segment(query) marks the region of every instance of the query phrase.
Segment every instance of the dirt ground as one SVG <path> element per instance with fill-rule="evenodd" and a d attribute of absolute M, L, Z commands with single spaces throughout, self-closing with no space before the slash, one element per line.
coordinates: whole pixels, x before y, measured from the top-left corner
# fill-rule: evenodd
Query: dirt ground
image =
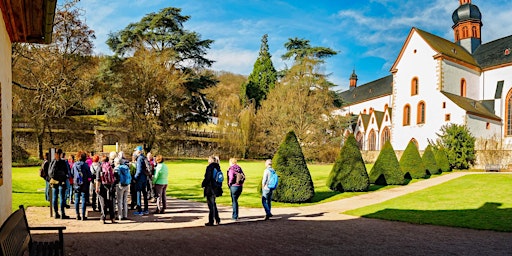
<path fill-rule="evenodd" d="M 175 199 L 168 199 L 168 208 L 166 213 L 135 216 L 131 210 L 129 216 L 130 220 L 104 224 L 99 220 L 99 213 L 88 209 L 88 221 L 54 219 L 49 217 L 49 207 L 31 207 L 26 210 L 30 226 L 66 225 L 64 234 L 65 250 L 66 255 L 242 255 L 512 255 L 512 233 L 497 232 L 413 224 L 354 217 L 339 213 L 349 208 L 356 208 L 363 204 L 370 204 L 440 183 L 459 176 L 454 176 L 424 183 L 418 182 L 392 191 L 371 193 L 366 195 L 308 207 L 277 208 L 273 209 L 274 218 L 265 222 L 263 209 L 240 208 L 240 219 L 236 222 L 231 220 L 231 207 L 219 207 L 221 222 L 219 226 L 205 227 L 208 211 L 206 204 Z M 55 238 L 55 234 L 35 233 L 33 238 L 38 241 Z M 69 216 L 76 217 L 74 208 L 66 210 Z M 154 210 L 155 205 L 150 205 L 150 210 Z"/>

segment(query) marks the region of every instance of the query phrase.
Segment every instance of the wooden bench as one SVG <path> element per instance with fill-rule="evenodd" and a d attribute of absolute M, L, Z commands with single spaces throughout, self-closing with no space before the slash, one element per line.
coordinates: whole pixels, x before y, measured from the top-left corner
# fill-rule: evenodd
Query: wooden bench
<path fill-rule="evenodd" d="M 29 227 L 28 224 L 25 211 L 23 205 L 21 205 L 18 210 L 11 214 L 3 224 L 0 229 L 0 256 L 10 256 L 27 255 L 24 253 L 29 252 L 29 255 L 54 256 L 64 256 L 63 230 L 67 228 L 62 226 L 44 227 Z M 58 231 L 59 241 L 43 242 L 36 242 L 32 240 L 30 230 L 53 230 Z"/>
<path fill-rule="evenodd" d="M 497 164 L 486 164 L 484 168 L 486 172 L 499 172 L 501 168 L 501 165 Z"/>

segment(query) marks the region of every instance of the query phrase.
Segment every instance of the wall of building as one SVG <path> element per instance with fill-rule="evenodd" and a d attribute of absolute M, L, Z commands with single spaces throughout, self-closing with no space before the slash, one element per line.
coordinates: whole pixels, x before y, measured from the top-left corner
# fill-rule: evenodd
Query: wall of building
<path fill-rule="evenodd" d="M 477 100 L 481 100 L 480 81 L 480 73 L 461 65 L 448 61 L 443 61 L 442 66 L 443 77 L 442 84 L 442 91 L 448 92 L 457 95 L 461 96 L 461 82 L 463 78 L 466 82 L 466 97 Z"/>
<path fill-rule="evenodd" d="M 8 36 L 1 12 L 0 13 L 0 74 L 1 96 L 1 130 L 2 150 L 1 154 L 3 175 L 3 185 L 0 186 L 0 223 L 3 223 L 12 211 L 12 173 L 11 150 L 11 141 L 12 105 L 12 82 L 11 59 L 11 44 L 9 36 Z"/>
<path fill-rule="evenodd" d="M 337 114 L 345 116 L 345 115 L 352 114 L 357 115 L 364 112 L 364 110 L 366 110 L 366 114 L 370 114 L 370 107 L 372 107 L 377 111 L 384 111 L 384 108 L 386 104 L 387 104 L 390 108 L 392 103 L 392 99 L 391 95 L 388 95 L 360 103 L 347 106 L 343 107 L 337 111 L 333 112 L 333 114 Z"/>

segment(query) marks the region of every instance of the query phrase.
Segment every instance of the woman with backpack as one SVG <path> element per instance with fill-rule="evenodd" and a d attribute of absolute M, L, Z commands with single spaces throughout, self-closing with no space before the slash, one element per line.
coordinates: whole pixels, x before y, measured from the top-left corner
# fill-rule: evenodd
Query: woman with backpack
<path fill-rule="evenodd" d="M 85 162 L 87 156 L 85 152 L 79 152 L 77 156 L 79 157 L 78 161 L 73 164 L 73 168 L 72 172 L 74 176 L 73 177 L 73 187 L 75 195 L 75 200 L 76 220 L 87 220 L 86 213 L 86 200 L 87 202 L 86 196 L 88 192 L 90 186 L 90 182 L 92 175 L 89 167 Z M 80 201 L 81 203 L 81 214 L 80 214 Z"/>
<path fill-rule="evenodd" d="M 237 159 L 232 157 L 229 161 L 230 165 L 228 172 L 228 186 L 230 189 L 233 210 L 232 217 L 233 220 L 238 220 L 239 216 L 239 210 L 238 199 L 242 192 L 243 188 L 243 183 L 245 180 L 245 175 L 240 167 L 237 163 Z"/>
<path fill-rule="evenodd" d="M 152 184 L 154 185 L 155 196 L 157 200 L 156 203 L 157 208 L 154 213 L 158 213 L 163 214 L 166 208 L 166 191 L 168 183 L 168 170 L 167 166 L 163 163 L 163 159 L 162 155 L 157 155 L 155 159 L 156 164 L 155 172 L 152 180 Z"/>
<path fill-rule="evenodd" d="M 112 223 L 116 223 L 115 220 L 114 197 L 115 189 L 114 183 L 115 183 L 114 171 L 110 164 L 107 156 L 103 156 L 101 163 L 101 170 L 99 174 L 96 179 L 96 193 L 99 195 L 101 211 L 101 216 L 100 220 L 105 224 L 105 221 L 108 214 Z"/>
<path fill-rule="evenodd" d="M 204 178 L 202 182 L 202 186 L 204 190 L 204 197 L 206 197 L 209 210 L 208 221 L 204 226 L 213 226 L 215 221 L 219 226 L 220 222 L 220 219 L 216 203 L 216 197 L 222 195 L 222 187 L 217 186 L 214 177 L 214 170 L 221 171 L 218 159 L 214 156 L 210 156 L 208 159 L 208 165 L 206 168 Z"/>
<path fill-rule="evenodd" d="M 128 166 L 123 163 L 123 159 L 119 157 L 114 159 L 114 164 L 115 166 L 114 171 L 117 177 L 116 193 L 117 198 L 118 212 L 119 220 L 128 220 L 128 203 L 127 205 L 128 198 L 129 188 L 131 181 L 131 176 L 130 171 Z"/>

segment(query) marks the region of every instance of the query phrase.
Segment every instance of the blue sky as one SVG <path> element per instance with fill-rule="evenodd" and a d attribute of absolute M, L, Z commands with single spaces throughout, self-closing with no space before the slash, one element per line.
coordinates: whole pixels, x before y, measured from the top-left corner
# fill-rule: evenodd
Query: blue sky
<path fill-rule="evenodd" d="M 185 29 L 197 32 L 205 39 L 211 39 L 215 41 L 208 53 L 209 58 L 216 61 L 212 69 L 247 75 L 251 72 L 259 50 L 262 35 L 268 34 L 268 42 L 274 65 L 279 70 L 287 65 L 280 57 L 285 51 L 284 44 L 288 39 L 297 37 L 310 40 L 312 46 L 322 46 L 331 48 L 339 53 L 335 56 L 327 59 L 323 69 L 331 81 L 338 85 L 341 90 L 348 88 L 348 80 L 354 67 L 359 78 L 358 85 L 366 83 L 390 74 L 389 70 L 400 50 L 412 26 L 416 27 L 453 41 L 453 36 L 451 15 L 459 5 L 459 0 L 369 0 L 365 1 L 357 0 L 292 0 L 288 1 L 248 0 L 131 0 L 82 0 L 79 5 L 84 11 L 86 22 L 96 33 L 95 54 L 113 54 L 105 44 L 108 33 L 119 31 L 131 23 L 138 21 L 147 14 L 169 6 L 181 8 L 182 14 L 192 16 L 185 24 Z M 512 34 L 512 0 L 472 0 L 479 7 L 483 17 L 482 39 L 484 43 Z"/>

